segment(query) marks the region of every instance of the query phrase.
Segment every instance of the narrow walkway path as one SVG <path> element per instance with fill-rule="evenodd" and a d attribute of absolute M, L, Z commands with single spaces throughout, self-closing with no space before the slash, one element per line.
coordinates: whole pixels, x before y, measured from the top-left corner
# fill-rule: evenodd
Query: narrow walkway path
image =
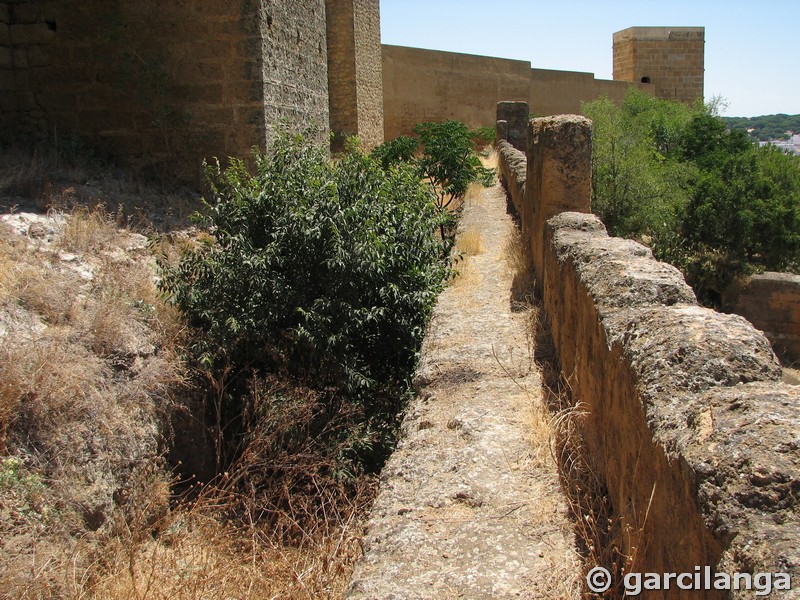
<path fill-rule="evenodd" d="M 511 312 L 510 293 L 512 276 L 503 253 L 515 226 L 507 213 L 504 190 L 497 185 L 466 201 L 460 228 L 460 240 L 474 246 L 479 231 L 483 251 L 466 259 L 460 276 L 440 297 L 425 344 L 417 377 L 419 392 L 404 421 L 402 441 L 382 472 L 381 490 L 372 512 L 364 542 L 365 555 L 357 566 L 346 598 L 352 599 L 547 598 L 577 598 L 579 568 L 565 502 L 559 488 L 556 469 L 548 447 L 549 428 L 541 406 L 540 377 L 531 355 L 528 312 Z"/>

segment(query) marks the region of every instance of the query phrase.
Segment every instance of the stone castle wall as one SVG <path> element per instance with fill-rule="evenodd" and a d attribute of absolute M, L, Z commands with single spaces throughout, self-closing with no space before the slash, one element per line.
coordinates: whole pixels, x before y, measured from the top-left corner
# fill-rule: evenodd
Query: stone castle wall
<path fill-rule="evenodd" d="M 617 81 L 596 80 L 592 74 L 538 69 L 531 69 L 531 62 L 387 45 L 383 45 L 383 83 L 385 138 L 389 139 L 410 133 L 415 125 L 421 122 L 457 119 L 471 127 L 494 126 L 496 118 L 496 103 L 502 101 L 523 101 L 529 104 L 531 114 L 540 115 L 580 112 L 582 102 L 592 101 L 604 94 L 615 101 L 621 101 L 631 84 L 644 89 L 648 86 Z"/>
<path fill-rule="evenodd" d="M 150 169 L 189 179 L 198 177 L 200 161 L 211 156 L 246 155 L 252 146 L 268 144 L 274 125 L 281 120 L 296 128 L 316 127 L 319 140 L 326 141 L 329 128 L 340 136 L 357 134 L 366 149 L 412 130 L 418 122 L 458 119 L 473 127 L 494 125 L 497 101 L 527 101 L 532 114 L 578 113 L 582 103 L 605 95 L 618 102 L 631 84 L 665 97 L 693 98 L 703 90 L 703 28 L 634 28 L 615 34 L 615 78 L 627 81 L 598 81 L 592 74 L 532 69 L 530 62 L 392 46 L 380 46 L 380 0 L 240 0 L 234 3 L 215 0 L 166 3 L 144 0 L 135 3 L 65 0 L 1 0 L 0 5 L 0 125 L 4 134 L 36 135 L 47 140 L 76 136 L 92 140 L 138 169 Z"/>
<path fill-rule="evenodd" d="M 383 85 L 385 136 L 386 140 L 411 133 L 417 123 L 457 119 L 472 127 L 491 125 L 495 122 L 496 103 L 503 100 L 528 100 L 530 63 L 503 59 L 388 45 L 383 45 Z"/>
<path fill-rule="evenodd" d="M 800 420 L 797 413 L 800 387 L 781 383 L 781 368 L 766 338 L 741 316 L 722 314 L 700 306 L 678 270 L 654 259 L 649 249 L 632 241 L 608 236 L 603 223 L 590 212 L 591 124 L 581 117 L 563 116 L 531 120 L 526 157 L 506 143 L 499 143 L 500 173 L 515 205 L 563 376 L 569 381 L 573 403 L 579 408 L 574 427 L 582 432 L 583 442 L 612 508 L 612 527 L 607 544 L 633 560 L 629 572 L 690 573 L 705 565 L 720 572 L 800 574 L 800 512 L 794 499 L 800 489 Z M 649 593 L 648 598 L 714 598 L 745 597 L 716 591 L 690 592 L 675 590 Z M 792 592 L 772 592 L 775 598 L 793 598 Z M 514 181 L 524 173 L 525 182 Z"/>
<path fill-rule="evenodd" d="M 7 0 L 0 3 L 0 126 L 5 134 L 36 134 L 50 141 L 75 136 L 91 140 L 136 168 L 160 171 L 188 179 L 197 179 L 203 158 L 247 155 L 251 146 L 265 144 L 269 127 L 280 118 L 298 126 L 317 123 L 321 139 L 326 139 L 328 123 L 325 9 L 323 0 L 234 1 L 212 0 L 112 2 L 65 0 Z"/>
<path fill-rule="evenodd" d="M 380 11 L 379 0 L 326 0 L 329 64 L 329 101 L 331 130 L 338 136 L 335 145 L 340 146 L 342 138 L 347 135 L 358 135 L 364 148 L 369 150 L 382 142 L 384 133 L 382 67 L 380 37 Z"/>
<path fill-rule="evenodd" d="M 665 28 L 653 27 L 632 27 L 614 34 L 614 80 L 645 83 L 651 85 L 656 96 L 671 100 L 678 100 L 690 103 L 703 98 L 704 82 L 704 27 Z"/>
<path fill-rule="evenodd" d="M 299 130 L 310 126 L 317 131 L 316 141 L 327 143 L 329 130 L 326 12 L 325 0 L 260 0 L 259 17 L 262 33 L 262 47 L 264 124 L 268 132 L 282 121 Z"/>

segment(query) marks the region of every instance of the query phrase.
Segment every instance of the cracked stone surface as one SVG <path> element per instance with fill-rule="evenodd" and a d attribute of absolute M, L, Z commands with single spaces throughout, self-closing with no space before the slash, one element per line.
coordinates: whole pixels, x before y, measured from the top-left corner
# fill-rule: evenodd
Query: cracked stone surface
<path fill-rule="evenodd" d="M 345 597 L 351 599 L 548 598 L 578 598 L 580 567 L 566 505 L 559 486 L 556 467 L 549 450 L 549 430 L 541 398 L 541 376 L 533 361 L 528 313 L 511 311 L 511 273 L 503 254 L 514 227 L 502 188 L 496 185 L 470 197 L 465 204 L 459 235 L 480 233 L 482 250 L 464 259 L 461 276 L 440 297 L 424 346 L 416 380 L 418 394 L 406 413 L 401 442 L 381 474 L 381 490 L 372 511 L 364 541 L 364 555 L 357 566 Z"/>

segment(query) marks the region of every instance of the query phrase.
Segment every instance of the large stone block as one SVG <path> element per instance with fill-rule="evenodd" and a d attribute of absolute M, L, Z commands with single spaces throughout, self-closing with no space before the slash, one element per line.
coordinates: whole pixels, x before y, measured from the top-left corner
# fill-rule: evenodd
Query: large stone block
<path fill-rule="evenodd" d="M 525 219 L 529 226 L 525 236 L 531 247 L 537 283 L 542 284 L 545 222 L 552 217 L 564 211 L 590 212 L 591 208 L 592 154 L 592 124 L 590 120 L 578 115 L 560 115 L 533 119 L 529 123 L 526 184 L 523 213 L 533 216 Z"/>
<path fill-rule="evenodd" d="M 10 39 L 13 44 L 28 44 L 47 43 L 53 40 L 54 33 L 46 23 L 31 23 L 29 24 L 14 24 L 10 26 Z"/>
<path fill-rule="evenodd" d="M 527 102 L 517 101 L 502 101 L 497 103 L 497 120 L 506 120 L 508 129 L 507 139 L 510 144 L 519 150 L 525 152 L 527 148 L 529 112 L 529 107 Z"/>

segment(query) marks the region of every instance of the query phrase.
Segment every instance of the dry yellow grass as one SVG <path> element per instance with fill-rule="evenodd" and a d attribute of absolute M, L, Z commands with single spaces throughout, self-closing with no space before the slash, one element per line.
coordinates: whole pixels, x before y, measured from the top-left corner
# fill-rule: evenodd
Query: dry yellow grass
<path fill-rule="evenodd" d="M 503 248 L 502 258 L 506 266 L 513 275 L 512 288 L 512 301 L 519 310 L 527 310 L 534 302 L 534 287 L 533 268 L 529 257 L 529 253 L 525 251 L 523 239 L 517 227 L 512 224 L 512 229 Z"/>
<path fill-rule="evenodd" d="M 463 288 L 467 289 L 477 287 L 482 281 L 482 276 L 480 272 L 473 263 L 471 257 L 465 256 L 455 265 L 456 273 L 451 281 L 451 285 L 457 288 Z"/>
<path fill-rule="evenodd" d="M 473 256 L 483 253 L 485 250 L 480 230 L 476 227 L 471 227 L 458 234 L 456 241 L 456 250 L 464 255 Z"/>
<path fill-rule="evenodd" d="M 68 218 L 64 247 L 82 251 L 78 259 L 61 260 L 58 247 L 30 240 L 4 227 L 0 256 L 3 269 L 0 290 L 0 454 L 8 457 L 0 468 L 0 588 L 21 597 L 83 597 L 68 575 L 85 568 L 89 559 L 76 540 L 110 520 L 129 503 L 123 498 L 135 494 L 158 498 L 164 512 L 169 496 L 153 491 L 165 481 L 159 449 L 164 435 L 159 431 L 159 414 L 165 412 L 185 380 L 185 369 L 172 348 L 172 341 L 157 334 L 176 330 L 177 326 L 167 323 L 168 311 L 143 310 L 144 302 L 158 302 L 151 275 L 131 264 L 125 268 L 97 253 L 115 244 L 116 228 L 110 225 L 105 211 L 77 211 Z M 149 482 L 138 482 L 136 473 L 161 473 Z M 81 276 L 78 269 L 90 266 L 94 276 L 90 281 Z M 161 317 L 157 330 L 149 325 Z"/>
<path fill-rule="evenodd" d="M 158 525 L 163 532 L 156 539 L 151 536 L 117 536 L 108 548 L 106 556 L 83 577 L 92 584 L 84 586 L 92 599 L 136 600 L 140 598 L 237 599 L 280 598 L 290 600 L 332 599 L 341 597 L 352 565 L 359 555 L 360 524 L 354 517 L 332 528 L 303 534 L 300 541 L 290 544 L 276 539 L 271 531 L 256 524 L 224 523 L 218 515 L 224 511 L 224 500 L 210 496 L 204 500 L 211 505 L 211 510 L 201 504 L 174 512 Z"/>
<path fill-rule="evenodd" d="M 95 252 L 106 249 L 119 237 L 116 217 L 106 211 L 105 206 L 101 205 L 92 209 L 84 207 L 78 207 L 69 215 L 57 244 L 61 249 L 71 252 Z"/>

